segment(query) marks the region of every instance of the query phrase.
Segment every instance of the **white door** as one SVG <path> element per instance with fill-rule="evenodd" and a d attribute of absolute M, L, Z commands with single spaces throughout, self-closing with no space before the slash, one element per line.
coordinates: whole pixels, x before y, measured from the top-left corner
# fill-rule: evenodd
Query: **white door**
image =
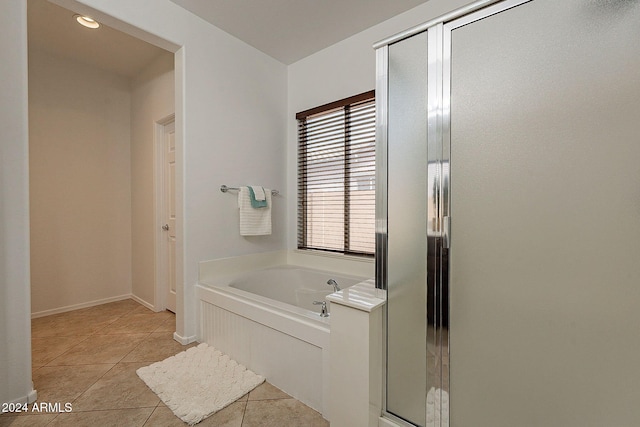
<path fill-rule="evenodd" d="M 166 275 L 163 281 L 165 284 L 165 294 L 166 308 L 172 312 L 176 312 L 176 218 L 175 195 L 175 123 L 173 120 L 163 125 L 162 149 L 163 153 L 162 177 L 163 183 L 162 207 L 163 219 L 163 249 L 165 253 L 163 257 L 166 263 L 163 269 Z"/>

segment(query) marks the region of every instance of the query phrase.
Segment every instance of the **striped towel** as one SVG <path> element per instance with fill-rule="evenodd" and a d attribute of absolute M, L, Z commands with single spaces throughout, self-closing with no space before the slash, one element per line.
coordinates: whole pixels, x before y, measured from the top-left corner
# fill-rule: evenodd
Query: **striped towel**
<path fill-rule="evenodd" d="M 267 203 L 267 206 L 259 209 L 256 209 L 251 206 L 250 196 L 248 187 L 240 187 L 238 197 L 239 217 L 240 235 L 245 236 L 271 235 L 272 231 L 271 218 L 271 191 L 268 189 L 264 189 Z"/>

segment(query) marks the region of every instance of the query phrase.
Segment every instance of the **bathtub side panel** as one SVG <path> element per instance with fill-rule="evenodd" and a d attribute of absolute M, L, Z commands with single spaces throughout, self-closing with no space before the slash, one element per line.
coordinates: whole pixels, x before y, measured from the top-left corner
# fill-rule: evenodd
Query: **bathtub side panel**
<path fill-rule="evenodd" d="M 256 373 L 264 376 L 268 382 L 314 409 L 324 414 L 323 399 L 323 347 L 328 347 L 330 333 L 326 332 L 325 345 L 320 347 L 296 338 L 212 304 L 200 300 L 201 322 L 201 341 L 213 346 Z"/>

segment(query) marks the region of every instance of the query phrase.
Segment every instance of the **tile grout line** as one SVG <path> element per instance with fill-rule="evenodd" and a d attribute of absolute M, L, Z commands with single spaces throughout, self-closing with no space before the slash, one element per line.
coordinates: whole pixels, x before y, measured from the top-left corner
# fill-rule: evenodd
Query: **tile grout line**
<path fill-rule="evenodd" d="M 43 365 L 38 368 L 39 369 L 45 367 L 53 367 L 50 364 L 60 357 L 66 354 L 74 349 L 79 345 L 90 338 L 93 335 L 87 335 L 85 338 L 75 344 L 70 348 L 66 351 L 56 356 L 52 359 Z M 66 366 L 64 365 L 52 365 L 55 366 Z"/>
<path fill-rule="evenodd" d="M 99 332 L 107 328 L 124 316 L 129 313 L 136 309 L 133 309 L 128 312 L 121 314 L 102 328 L 92 332 L 92 333 L 86 335 L 86 337 L 61 354 L 55 357 L 51 360 L 37 369 L 39 369 L 46 366 L 51 367 L 50 363 L 51 363 L 60 357 L 70 352 L 74 349 L 79 345 L 94 336 L 103 335 L 105 334 L 99 334 Z M 71 365 L 55 365 L 58 366 L 74 366 L 78 364 L 73 364 Z M 73 313 L 73 311 L 64 313 Z M 56 337 L 55 335 L 51 337 Z M 76 336 L 75 334 L 71 336 Z"/>
<path fill-rule="evenodd" d="M 109 369 L 101 376 L 98 378 L 85 389 L 75 398 L 70 402 L 72 405 L 79 399 L 94 385 L 101 379 L 109 372 L 115 368 L 116 364 L 112 364 L 114 365 Z M 69 365 L 72 366 L 78 366 L 76 365 Z M 86 411 L 79 411 L 82 412 L 88 412 Z"/>
<path fill-rule="evenodd" d="M 242 419 L 240 425 L 240 427 L 244 424 L 244 420 L 246 413 L 248 405 L 248 397 L 247 395 L 247 399 L 244 403 L 244 407 L 242 415 Z"/>
<path fill-rule="evenodd" d="M 117 366 L 117 363 L 113 364 L 109 364 L 113 366 L 109 369 L 81 392 L 80 394 L 70 401 L 71 404 L 75 403 L 79 399 L 94 385 L 101 379 Z M 128 311 L 128 312 L 116 317 L 113 321 L 104 326 L 103 328 L 93 332 L 90 334 L 83 340 L 71 348 L 77 347 L 77 345 L 95 335 L 99 335 L 98 331 L 105 329 L 124 316 L 135 309 L 133 309 Z M 41 367 L 48 366 L 48 364 L 62 355 L 60 355 L 50 361 L 45 365 Z M 78 366 L 78 364 L 73 364 L 71 365 L 61 365 L 64 366 Z M 60 414 L 58 414 L 55 418 L 50 421 L 53 422 Z M 63 353 L 64 354 L 71 350 L 70 348 L 67 352 Z M 81 412 L 87 412 L 86 410 Z"/>
<path fill-rule="evenodd" d="M 156 407 L 151 411 L 149 415 L 141 425 L 141 427 L 145 427 L 149 420 L 155 412 L 158 406 L 156 404 Z"/>
<path fill-rule="evenodd" d="M 75 403 L 81 397 L 94 385 L 99 381 L 102 379 L 118 365 L 122 359 L 119 359 L 121 360 L 117 362 L 108 370 L 94 382 L 72 401 L 72 403 Z M 113 322 L 111 322 L 106 326 L 101 330 L 103 330 L 107 328 L 113 324 L 117 321 L 124 317 L 128 314 L 135 310 L 136 309 L 132 309 L 116 318 Z M 84 412 L 91 412 L 89 411 L 81 411 Z M 96 336 L 97 334 L 97 330 L 95 334 Z M 136 345 L 134 348 L 138 347 Z M 126 357 L 126 355 L 122 357 Z M 138 345 L 140 344 L 139 342 Z M 127 355 L 129 354 L 128 352 Z"/>
<path fill-rule="evenodd" d="M 141 345 L 142 345 L 143 342 L 149 338 L 152 333 L 153 332 L 148 332 L 146 336 L 143 338 L 141 338 L 139 342 L 117 362 L 117 364 L 119 364 L 130 354 Z M 130 362 L 124 362 L 127 363 L 132 363 Z"/>

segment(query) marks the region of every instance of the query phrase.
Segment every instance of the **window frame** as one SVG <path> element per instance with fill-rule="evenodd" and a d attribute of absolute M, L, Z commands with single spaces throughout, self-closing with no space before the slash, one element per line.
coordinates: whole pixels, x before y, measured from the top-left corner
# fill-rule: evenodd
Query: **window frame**
<path fill-rule="evenodd" d="M 306 134 L 307 119 L 323 113 L 329 114 L 333 111 L 341 109 L 344 111 L 345 123 L 344 132 L 345 152 L 349 151 L 350 131 L 351 126 L 350 113 L 350 107 L 368 101 L 372 101 L 375 112 L 375 89 L 363 93 L 316 107 L 297 113 L 295 117 L 298 125 L 298 156 L 297 160 L 298 164 L 297 219 L 297 250 L 308 250 L 368 258 L 373 258 L 375 254 L 375 247 L 369 252 L 353 250 L 349 250 L 350 228 L 350 220 L 351 215 L 350 206 L 351 181 L 349 180 L 351 156 L 345 155 L 343 172 L 344 180 L 344 214 L 343 225 L 344 241 L 343 250 L 312 246 L 308 244 L 307 236 L 308 214 L 305 204 L 308 199 L 306 181 L 307 171 L 307 150 L 309 146 L 306 139 L 302 139 L 301 135 Z M 375 167 L 375 142 L 374 144 L 374 169 Z M 375 208 L 375 195 L 372 202 Z M 375 122 L 372 129 L 375 133 Z M 373 239 L 375 243 L 375 228 Z"/>

